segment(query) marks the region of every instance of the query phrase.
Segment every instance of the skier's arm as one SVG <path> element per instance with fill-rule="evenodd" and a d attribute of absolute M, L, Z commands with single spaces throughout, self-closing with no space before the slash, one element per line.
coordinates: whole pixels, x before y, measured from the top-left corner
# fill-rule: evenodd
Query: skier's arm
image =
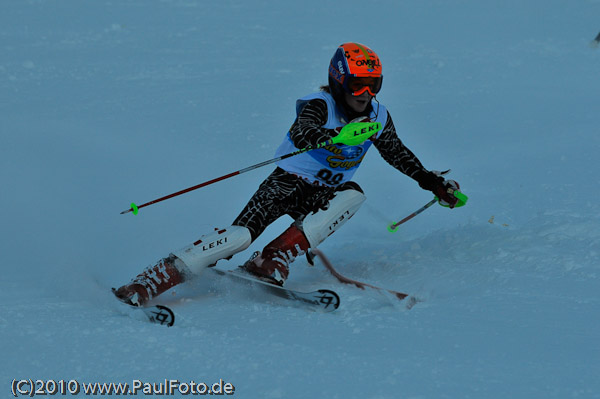
<path fill-rule="evenodd" d="M 306 104 L 290 129 L 290 136 L 294 144 L 298 148 L 304 148 L 310 146 L 315 146 L 328 140 L 336 136 L 339 133 L 333 129 L 328 129 L 321 127 L 327 123 L 328 117 L 328 111 L 326 101 L 319 99 L 313 99 Z"/>
<path fill-rule="evenodd" d="M 439 175 L 424 168 L 418 159 L 401 141 L 397 135 L 391 116 L 388 114 L 386 124 L 381 134 L 374 140 L 374 144 L 384 159 L 390 164 L 405 174 L 417 181 L 420 187 L 424 189 L 432 192 L 439 198 L 445 201 L 452 208 L 457 202 L 457 198 L 448 193 L 448 188 L 456 189 L 459 185 L 453 181 L 456 187 Z"/>
<path fill-rule="evenodd" d="M 402 142 L 398 136 L 393 122 L 391 117 L 388 112 L 386 124 L 378 137 L 374 140 L 374 144 L 385 161 L 400 171 L 418 182 L 423 175 L 429 172 L 423 166 L 419 160 Z"/>

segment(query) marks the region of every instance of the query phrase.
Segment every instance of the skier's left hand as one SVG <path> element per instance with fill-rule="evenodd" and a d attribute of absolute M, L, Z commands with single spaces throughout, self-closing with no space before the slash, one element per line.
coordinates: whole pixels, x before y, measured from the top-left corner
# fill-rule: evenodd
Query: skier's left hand
<path fill-rule="evenodd" d="M 454 194 L 454 191 L 460 189 L 459 185 L 456 181 L 452 180 L 444 180 L 443 183 L 436 187 L 434 193 L 440 200 L 440 205 L 449 207 L 454 208 L 457 204 L 459 200 Z"/>
<path fill-rule="evenodd" d="M 431 192 L 439 198 L 441 205 L 451 207 L 449 208 L 454 208 L 458 202 L 458 198 L 453 195 L 454 191 L 460 189 L 459 184 L 453 180 L 446 180 L 441 176 L 433 172 L 429 172 L 419 178 L 418 182 L 420 187 Z"/>

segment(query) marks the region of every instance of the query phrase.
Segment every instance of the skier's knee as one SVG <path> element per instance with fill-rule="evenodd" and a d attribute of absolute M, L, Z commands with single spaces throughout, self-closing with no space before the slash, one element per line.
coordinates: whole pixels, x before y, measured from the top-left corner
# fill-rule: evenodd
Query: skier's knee
<path fill-rule="evenodd" d="M 337 191 L 335 197 L 330 200 L 328 208 L 308 215 L 300 222 L 301 227 L 309 243 L 311 248 L 315 248 L 329 236 L 336 231 L 349 219 L 353 216 L 360 207 L 366 198 L 358 186 L 359 190 L 349 187 L 341 191 Z"/>
<path fill-rule="evenodd" d="M 193 274 L 199 274 L 207 267 L 214 266 L 218 260 L 230 257 L 248 247 L 252 241 L 250 232 L 247 228 L 239 226 L 231 226 L 225 229 L 217 230 L 209 234 L 203 236 L 197 241 L 172 253 L 185 264 L 186 269 Z"/>

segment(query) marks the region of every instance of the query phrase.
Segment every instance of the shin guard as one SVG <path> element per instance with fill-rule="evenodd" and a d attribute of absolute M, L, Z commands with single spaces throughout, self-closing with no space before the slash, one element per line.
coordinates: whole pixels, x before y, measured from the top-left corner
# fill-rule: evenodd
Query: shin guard
<path fill-rule="evenodd" d="M 196 242 L 172 253 L 185 264 L 186 268 L 193 274 L 198 275 L 207 267 L 214 266 L 218 260 L 228 258 L 245 249 L 250 245 L 252 240 L 250 232 L 246 227 L 238 226 L 231 226 L 225 229 L 218 230 L 212 233 L 203 236 Z"/>
<path fill-rule="evenodd" d="M 315 248 L 329 236 L 339 229 L 344 223 L 354 215 L 366 199 L 365 195 L 359 191 L 352 189 L 336 192 L 335 196 L 329 203 L 329 207 L 325 210 L 319 210 L 318 212 L 307 215 L 301 222 L 301 228 L 305 235 L 309 243 L 311 248 Z"/>

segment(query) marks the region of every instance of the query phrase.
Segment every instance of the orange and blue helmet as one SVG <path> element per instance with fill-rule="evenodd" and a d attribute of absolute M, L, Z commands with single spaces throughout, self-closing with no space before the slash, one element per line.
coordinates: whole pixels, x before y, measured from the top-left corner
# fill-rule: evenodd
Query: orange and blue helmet
<path fill-rule="evenodd" d="M 368 47 L 358 43 L 344 43 L 338 47 L 329 65 L 329 85 L 333 93 L 339 92 L 342 89 L 353 96 L 358 96 L 368 91 L 370 95 L 375 96 L 381 89 L 383 79 L 381 61 L 375 52 Z"/>

